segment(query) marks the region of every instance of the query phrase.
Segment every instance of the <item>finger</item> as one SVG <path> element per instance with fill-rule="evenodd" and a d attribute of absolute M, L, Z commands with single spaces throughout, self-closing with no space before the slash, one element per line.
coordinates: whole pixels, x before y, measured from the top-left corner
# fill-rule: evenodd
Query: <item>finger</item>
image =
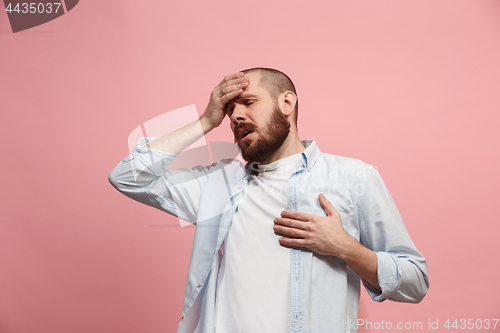
<path fill-rule="evenodd" d="M 323 193 L 321 193 L 318 198 L 319 198 L 319 201 L 325 212 L 325 213 L 329 216 L 337 212 L 333 205 L 327 200 Z"/>
<path fill-rule="evenodd" d="M 286 210 L 281 212 L 281 217 L 283 218 L 287 218 L 304 221 L 310 221 L 312 214 L 305 213 L 296 211 L 290 211 Z"/>
<path fill-rule="evenodd" d="M 275 218 L 274 221 L 275 225 L 285 226 L 287 227 L 299 229 L 303 230 L 307 230 L 306 221 L 284 218 Z"/>
<path fill-rule="evenodd" d="M 307 234 L 306 233 L 305 231 L 294 228 L 284 227 L 286 226 L 275 225 L 273 228 L 274 232 L 283 236 L 297 238 L 305 238 Z"/>
<path fill-rule="evenodd" d="M 280 231 L 273 230 L 275 235 L 280 236 L 285 236 L 285 235 L 279 232 Z"/>
<path fill-rule="evenodd" d="M 244 73 L 242 72 L 238 72 L 225 76 L 224 79 L 219 83 L 221 84 L 230 80 L 240 77 L 244 77 Z"/>
<path fill-rule="evenodd" d="M 233 84 L 223 84 L 219 87 L 221 91 L 221 97 L 226 94 L 239 89 L 244 89 L 248 84 L 248 80 L 244 81 L 246 80 L 241 81 L 239 80 L 234 81 L 233 79 Z"/>
<path fill-rule="evenodd" d="M 275 235 L 280 236 L 291 238 L 305 238 L 304 235 L 300 235 L 303 237 L 293 237 L 289 235 L 284 234 L 283 231 L 285 229 L 274 229 L 273 227 L 273 233 L 274 231 Z"/>
<path fill-rule="evenodd" d="M 289 248 L 300 247 L 306 247 L 307 243 L 306 239 L 294 238 L 282 237 L 278 239 L 281 246 Z"/>
<path fill-rule="evenodd" d="M 226 93 L 220 97 L 220 101 L 225 105 L 226 104 L 231 100 L 243 93 L 243 89 L 237 89 Z"/>
<path fill-rule="evenodd" d="M 226 87 L 234 85 L 238 85 L 242 83 L 249 82 L 249 81 L 248 77 L 239 77 L 227 81 L 221 82 L 219 85 L 222 87 Z"/>

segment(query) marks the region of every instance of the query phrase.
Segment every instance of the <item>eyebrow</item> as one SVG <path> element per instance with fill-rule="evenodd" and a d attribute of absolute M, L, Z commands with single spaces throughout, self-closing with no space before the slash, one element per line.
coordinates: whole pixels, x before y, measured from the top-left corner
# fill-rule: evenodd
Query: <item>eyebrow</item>
<path fill-rule="evenodd" d="M 233 99 L 233 100 L 237 100 L 248 99 L 255 98 L 259 97 L 257 95 L 249 94 L 242 94 Z"/>

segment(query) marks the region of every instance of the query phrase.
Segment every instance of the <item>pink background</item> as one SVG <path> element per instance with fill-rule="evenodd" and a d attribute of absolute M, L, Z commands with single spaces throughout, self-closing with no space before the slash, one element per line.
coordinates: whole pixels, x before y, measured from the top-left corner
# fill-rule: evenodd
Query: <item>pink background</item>
<path fill-rule="evenodd" d="M 500 0 L 482 0 L 246 1 L 178 1 L 86 0 L 58 19 L 20 33 L 12 34 L 3 5 L 0 14 L 0 104 L 2 113 L 1 138 L 3 142 L 0 241 L 0 333 L 48 332 L 174 332 L 179 320 L 194 227 L 180 227 L 177 219 L 124 197 L 109 184 L 106 176 L 128 153 L 128 136 L 137 126 L 169 111 L 193 104 L 203 113 L 212 88 L 226 75 L 247 67 L 262 66 L 279 68 L 294 78 L 300 99 L 299 132 L 301 139 L 314 138 L 322 151 L 361 159 L 377 167 L 391 192 L 417 247 L 427 258 L 431 288 L 421 304 L 373 303 L 363 290 L 359 318 L 376 322 L 422 322 L 425 329 L 430 321 L 439 320 L 439 331 L 447 319 L 491 319 L 500 317 L 499 221 L 496 206 L 499 198 L 500 24 Z M 233 141 L 227 118 L 220 127 L 207 135 L 206 142 Z M 381 330 L 360 328 L 360 332 L 376 332 Z"/>

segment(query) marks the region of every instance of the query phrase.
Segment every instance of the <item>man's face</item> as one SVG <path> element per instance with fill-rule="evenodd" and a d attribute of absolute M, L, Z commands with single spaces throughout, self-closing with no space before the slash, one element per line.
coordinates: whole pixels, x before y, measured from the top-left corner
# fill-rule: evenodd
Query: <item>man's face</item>
<path fill-rule="evenodd" d="M 249 84 L 242 94 L 227 104 L 226 111 L 231 121 L 231 128 L 234 134 L 235 142 L 239 147 L 244 159 L 250 163 L 254 162 L 263 163 L 270 159 L 283 143 L 289 134 L 290 124 L 288 120 L 281 111 L 276 100 L 272 99 L 267 90 L 263 88 L 259 85 L 260 73 L 253 72 L 245 75 L 249 78 Z"/>

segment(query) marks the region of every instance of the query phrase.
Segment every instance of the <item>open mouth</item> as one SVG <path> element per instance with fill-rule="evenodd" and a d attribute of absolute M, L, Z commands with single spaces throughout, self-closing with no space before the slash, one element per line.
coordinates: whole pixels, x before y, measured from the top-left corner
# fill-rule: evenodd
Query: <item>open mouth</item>
<path fill-rule="evenodd" d="M 247 138 L 250 135 L 254 132 L 254 130 L 252 126 L 246 126 L 243 128 L 238 129 L 237 136 L 239 137 L 240 141 Z"/>
<path fill-rule="evenodd" d="M 248 130 L 244 132 L 243 133 L 241 137 L 242 139 L 249 135 L 250 134 L 254 132 L 252 130 Z"/>
<path fill-rule="evenodd" d="M 252 132 L 253 134 L 255 130 L 255 127 L 250 124 L 241 124 L 240 128 L 235 129 L 235 140 L 237 140 L 237 142 L 242 142 L 247 141 L 250 136 L 252 136 Z"/>

